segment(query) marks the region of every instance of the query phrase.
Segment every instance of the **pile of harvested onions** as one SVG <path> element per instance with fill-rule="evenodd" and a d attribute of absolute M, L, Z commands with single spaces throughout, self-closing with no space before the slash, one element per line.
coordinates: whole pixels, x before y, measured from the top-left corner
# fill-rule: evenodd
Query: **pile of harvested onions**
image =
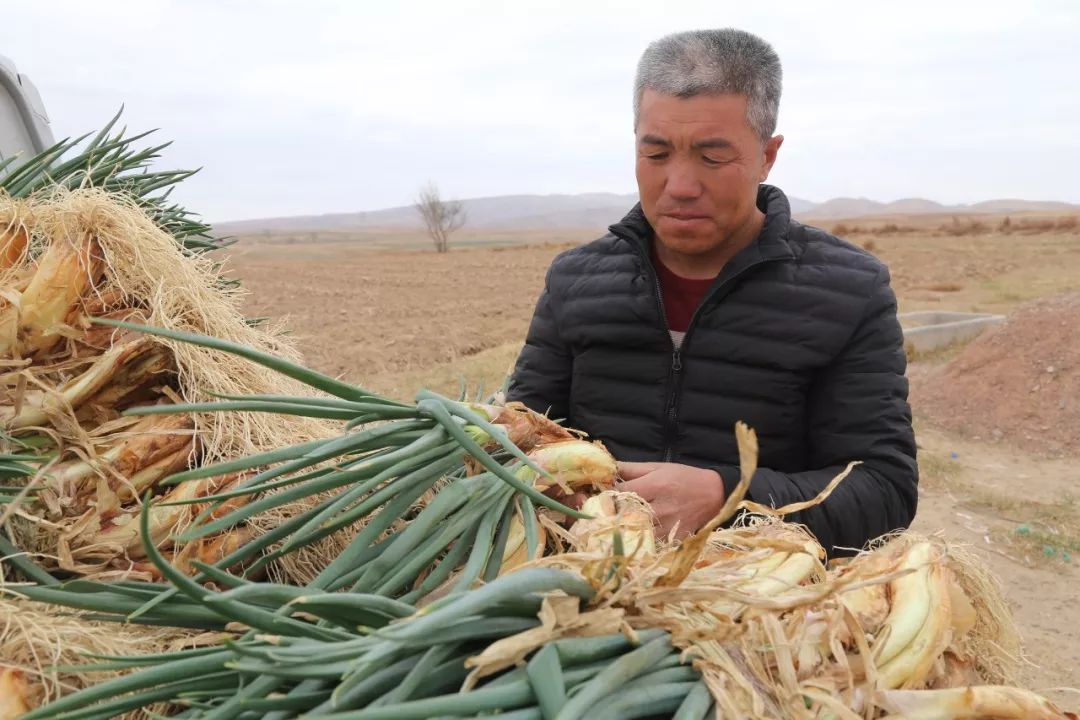
<path fill-rule="evenodd" d="M 672 716 L 676 717 L 839 718 L 1070 717 L 1034 693 L 1008 685 L 1017 639 L 997 589 L 975 562 L 940 542 L 901 534 L 842 564 L 826 567 L 823 550 L 804 530 L 779 519 L 805 504 L 771 511 L 744 500 L 756 464 L 756 439 L 749 429 L 737 427 L 744 478 L 714 521 L 681 543 L 665 543 L 652 536 L 652 519 L 640 500 L 603 489 L 577 514 L 537 493 L 537 486 L 566 483 L 566 490 L 595 492 L 612 484 L 614 463 L 600 447 L 553 432 L 550 441 L 526 453 L 511 441 L 510 428 L 546 426 L 522 408 L 511 410 L 452 401 L 424 392 L 411 412 L 378 410 L 354 395 L 362 392 L 288 363 L 212 339 L 189 337 L 188 341 L 226 348 L 334 393 L 360 417 L 390 411 L 376 429 L 402 422 L 421 423 L 404 459 L 393 450 L 312 472 L 306 462 L 341 447 L 350 434 L 322 445 L 322 450 L 291 469 L 298 492 L 368 477 L 346 489 L 366 524 L 343 554 L 305 587 L 257 582 L 209 565 L 196 565 L 213 585 L 188 578 L 148 542 L 147 555 L 171 585 L 137 587 L 162 618 L 182 613 L 218 622 L 236 635 L 222 647 L 121 662 L 145 669 L 82 691 L 27 714 L 27 720 L 105 717 L 164 702 L 191 717 L 259 717 L 402 718 L 499 716 L 549 718 Z M 532 560 L 508 573 L 503 567 L 517 514 Z M 53 602 L 86 604 L 86 588 L 59 588 L 49 597 Z M 548 530 L 547 554 L 537 557 L 535 524 Z M 295 412 L 304 413 L 302 400 L 277 399 Z M 721 529 L 740 509 L 756 514 Z M 453 464 L 409 469 L 408 460 Z M 536 500 L 560 514 L 525 507 L 525 500 Z M 576 514 L 579 519 L 566 530 L 559 521 Z"/>

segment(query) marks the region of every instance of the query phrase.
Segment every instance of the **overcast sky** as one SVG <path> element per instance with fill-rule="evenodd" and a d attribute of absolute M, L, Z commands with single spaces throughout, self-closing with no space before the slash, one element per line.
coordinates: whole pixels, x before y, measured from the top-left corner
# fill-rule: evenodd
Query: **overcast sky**
<path fill-rule="evenodd" d="M 837 196 L 862 196 L 885 201 L 918 195 L 953 204 L 1002 197 L 1080 201 L 1080 4 L 1071 0 L 1032 2 L 725 2 L 653 2 L 439 0 L 428 2 L 317 0 L 264 2 L 171 0 L 38 2 L 0 4 L 0 50 L 38 85 L 58 138 L 97 129 L 124 103 L 131 129 L 161 128 L 161 138 L 175 140 L 162 165 L 203 168 L 176 196 L 210 220 L 374 209 L 406 203 L 429 177 L 456 198 L 523 193 L 634 192 L 631 93 L 635 62 L 650 40 L 671 31 L 733 25 L 756 33 L 775 45 L 785 69 L 778 131 L 787 137 L 771 180 L 792 195 L 818 201 Z"/>

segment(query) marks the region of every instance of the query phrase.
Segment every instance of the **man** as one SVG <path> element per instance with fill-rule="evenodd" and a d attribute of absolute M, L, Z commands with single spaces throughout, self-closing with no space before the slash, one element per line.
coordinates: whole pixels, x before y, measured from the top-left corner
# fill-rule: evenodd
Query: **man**
<path fill-rule="evenodd" d="M 804 523 L 833 555 L 861 548 L 868 540 L 909 524 L 917 506 L 917 474 L 902 338 L 886 267 L 873 256 L 818 229 L 792 221 L 787 197 L 777 188 L 764 185 L 784 138 L 775 132 L 781 87 L 781 66 L 773 48 L 753 34 L 731 29 L 674 34 L 649 45 L 638 65 L 634 102 L 639 204 L 601 239 L 559 255 L 552 263 L 507 395 L 602 440 L 620 462 L 623 485 L 651 503 L 662 531 L 692 532 L 714 517 L 739 478 L 734 426 L 740 419 L 756 430 L 761 454 L 748 496 L 774 508 L 815 497 L 851 460 L 862 462 L 823 504 L 789 518 Z"/>

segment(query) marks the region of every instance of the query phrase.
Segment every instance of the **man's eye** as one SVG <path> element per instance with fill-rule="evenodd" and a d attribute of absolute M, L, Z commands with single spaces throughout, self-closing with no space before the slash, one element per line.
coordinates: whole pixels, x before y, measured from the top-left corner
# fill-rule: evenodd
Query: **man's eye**
<path fill-rule="evenodd" d="M 646 157 L 651 160 L 662 160 L 668 158 L 668 153 L 664 152 L 665 153 L 659 153 L 647 154 Z"/>
<path fill-rule="evenodd" d="M 713 166 L 724 165 L 727 161 L 725 160 L 717 159 L 706 156 L 702 156 L 705 164 Z"/>

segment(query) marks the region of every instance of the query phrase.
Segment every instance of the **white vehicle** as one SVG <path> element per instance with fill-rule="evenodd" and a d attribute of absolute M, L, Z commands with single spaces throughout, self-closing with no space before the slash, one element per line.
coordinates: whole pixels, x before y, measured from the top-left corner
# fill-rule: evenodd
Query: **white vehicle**
<path fill-rule="evenodd" d="M 17 155 L 27 160 L 55 144 L 44 105 L 36 88 L 26 75 L 19 74 L 13 62 L 0 54 L 0 165 L 7 159 Z M 0 167 L 0 179 L 7 173 Z"/>

